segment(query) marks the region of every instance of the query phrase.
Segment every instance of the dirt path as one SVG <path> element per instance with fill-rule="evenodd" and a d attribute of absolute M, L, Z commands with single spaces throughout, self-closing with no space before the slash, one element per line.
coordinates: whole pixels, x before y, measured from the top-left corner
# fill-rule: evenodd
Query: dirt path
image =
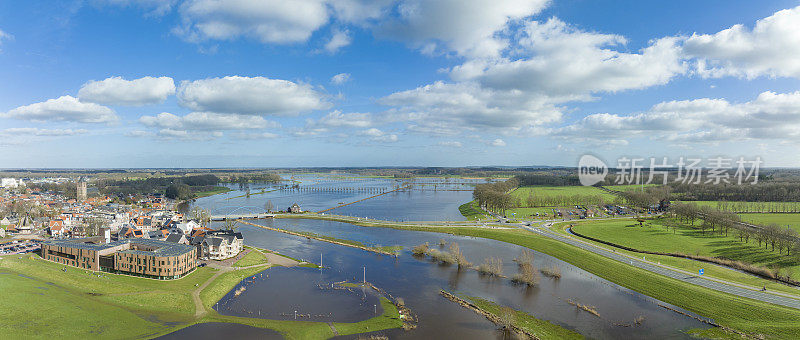
<path fill-rule="evenodd" d="M 200 318 L 208 313 L 199 295 L 202 290 L 204 289 L 219 276 L 222 274 L 234 270 L 229 267 L 218 267 L 220 270 L 207 280 L 195 290 L 192 293 L 192 297 L 195 304 L 196 308 L 195 318 Z"/>

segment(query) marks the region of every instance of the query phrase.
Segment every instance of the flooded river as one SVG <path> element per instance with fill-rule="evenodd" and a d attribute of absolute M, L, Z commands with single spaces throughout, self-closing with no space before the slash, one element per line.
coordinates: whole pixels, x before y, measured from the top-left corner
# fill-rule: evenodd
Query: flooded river
<path fill-rule="evenodd" d="M 277 319 L 295 319 L 295 310 L 303 320 L 352 322 L 366 319 L 381 313 L 377 296 L 369 290 L 340 290 L 322 289 L 333 282 L 366 280 L 395 296 L 403 298 L 406 304 L 419 318 L 418 328 L 407 332 L 399 329 L 380 332 L 392 338 L 411 339 L 489 339 L 502 337 L 496 326 L 484 318 L 439 296 L 439 289 L 488 299 L 576 331 L 587 337 L 600 339 L 687 338 L 686 330 L 709 327 L 703 323 L 658 306 L 655 300 L 614 284 L 558 259 L 536 252 L 534 265 L 538 268 L 554 265 L 560 268 L 563 277 L 555 279 L 542 276 L 539 286 L 529 288 L 513 284 L 509 280 L 483 276 L 473 270 L 461 270 L 412 256 L 410 251 L 413 246 L 427 242 L 436 248 L 442 239 L 446 244 L 457 243 L 468 260 L 479 265 L 489 256 L 502 258 L 504 274 L 509 277 L 518 272 L 514 259 L 521 253 L 522 247 L 492 240 L 435 233 L 364 227 L 329 221 L 293 219 L 253 220 L 258 224 L 298 231 L 306 231 L 359 241 L 367 245 L 402 246 L 404 252 L 397 258 L 240 224 L 246 244 L 274 250 L 292 257 L 319 263 L 321 254 L 325 269 L 297 268 L 272 268 L 245 280 L 224 297 L 215 308 L 222 314 Z M 405 193 L 389 194 L 349 206 L 344 211 L 354 215 L 385 219 L 432 220 L 438 209 L 442 220 L 450 218 L 453 209 L 458 213 L 458 205 L 471 199 L 471 192 L 420 191 Z M 360 197 L 358 193 L 312 193 L 308 201 L 302 201 L 303 195 L 278 194 L 249 200 L 291 202 L 323 208 L 325 203 Z M 198 206 L 219 206 L 221 199 L 242 193 L 238 191 L 198 200 Z M 568 300 L 596 307 L 599 317 L 576 308 Z M 241 327 L 242 337 L 261 337 L 261 330 Z M 418 206 L 421 212 L 401 212 L 407 206 Z M 357 209 L 358 204 L 370 202 L 364 210 Z M 234 291 L 241 286 L 246 288 L 237 296 Z M 633 322 L 638 318 L 645 320 L 639 326 Z M 193 332 L 195 325 L 180 332 Z M 247 202 L 245 198 L 224 201 Z"/>

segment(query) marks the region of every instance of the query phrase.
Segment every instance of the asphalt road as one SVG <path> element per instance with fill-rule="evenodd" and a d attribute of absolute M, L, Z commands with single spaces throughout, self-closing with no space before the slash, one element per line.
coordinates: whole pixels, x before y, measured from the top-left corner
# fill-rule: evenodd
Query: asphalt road
<path fill-rule="evenodd" d="M 657 265 L 642 259 L 624 255 L 607 250 L 600 247 L 555 233 L 547 229 L 548 228 L 524 226 L 527 229 L 558 241 L 572 245 L 605 257 L 629 264 L 648 271 L 692 284 L 742 297 L 784 306 L 797 309 L 800 309 L 800 300 L 791 297 L 778 295 L 780 293 L 775 293 L 756 290 L 746 288 L 746 286 L 715 279 L 714 280 L 680 271 L 667 268 Z"/>

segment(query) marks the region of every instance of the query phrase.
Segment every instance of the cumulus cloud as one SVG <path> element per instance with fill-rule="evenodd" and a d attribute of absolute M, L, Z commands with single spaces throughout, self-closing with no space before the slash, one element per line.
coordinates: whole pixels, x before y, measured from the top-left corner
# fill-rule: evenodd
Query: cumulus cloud
<path fill-rule="evenodd" d="M 400 18 L 387 20 L 379 25 L 378 34 L 405 42 L 426 52 L 433 52 L 437 50 L 455 51 L 458 55 L 474 57 L 496 57 L 507 45 L 507 40 L 499 37 L 498 33 L 506 28 L 509 22 L 533 15 L 545 8 L 549 1 L 545 0 L 475 0 L 471 1 L 451 0 L 406 0 L 399 3 L 396 10 Z"/>
<path fill-rule="evenodd" d="M 333 31 L 333 34 L 330 40 L 326 43 L 324 47 L 327 52 L 332 54 L 338 52 L 341 48 L 346 46 L 350 44 L 352 40 L 347 30 L 337 30 L 339 29 Z"/>
<path fill-rule="evenodd" d="M 251 140 L 274 139 L 279 137 L 278 134 L 267 132 L 254 133 L 242 132 L 238 132 L 233 134 L 234 138 L 246 140 Z"/>
<path fill-rule="evenodd" d="M 201 141 L 210 140 L 219 138 L 223 136 L 223 132 L 219 131 L 203 132 L 199 131 L 181 130 L 169 128 L 165 128 L 158 131 L 156 135 L 157 136 L 163 139 L 172 140 Z"/>
<path fill-rule="evenodd" d="M 2 114 L 3 117 L 25 120 L 36 121 L 59 121 L 89 123 L 112 123 L 117 121 L 118 117 L 114 111 L 107 107 L 93 103 L 83 103 L 76 98 L 68 95 L 54 99 L 19 107 Z"/>
<path fill-rule="evenodd" d="M 376 128 L 370 128 L 360 132 L 361 135 L 369 137 L 370 140 L 378 142 L 384 142 L 389 143 L 398 141 L 399 137 L 395 134 L 390 134 Z"/>
<path fill-rule="evenodd" d="M 294 116 L 314 110 L 328 108 L 330 105 L 323 94 L 313 89 L 310 85 L 283 80 L 260 77 L 251 77 L 230 76 L 222 78 L 214 78 L 182 82 L 178 91 L 179 104 L 195 111 L 270 116 Z"/>
<path fill-rule="evenodd" d="M 654 41 L 638 53 L 620 52 L 614 49 L 625 45 L 627 39 L 618 35 L 580 31 L 554 17 L 543 23 L 535 21 L 529 22 L 522 31 L 519 43 L 523 55 L 520 59 L 471 60 L 451 70 L 451 77 L 458 81 L 475 80 L 485 87 L 501 90 L 516 90 L 542 94 L 552 97 L 560 96 L 574 99 L 598 92 L 613 92 L 632 89 L 640 89 L 667 83 L 675 76 L 684 72 L 686 68 L 680 58 L 680 49 L 677 38 L 663 38 Z"/>
<path fill-rule="evenodd" d="M 507 145 L 505 141 L 501 139 L 497 138 L 499 139 L 495 139 L 487 143 L 488 145 L 496 147 L 503 147 Z"/>
<path fill-rule="evenodd" d="M 752 30 L 740 24 L 713 34 L 694 34 L 686 39 L 683 49 L 686 56 L 696 58 L 696 73 L 705 78 L 714 78 L 726 76 L 741 77 L 751 79 L 759 76 L 800 78 L 800 6 L 794 8 L 779 11 L 768 17 L 757 21 Z"/>
<path fill-rule="evenodd" d="M 627 115 L 602 113 L 590 115 L 573 124 L 547 131 L 549 135 L 577 140 L 587 140 L 604 141 L 613 140 L 627 143 L 627 139 L 640 137 L 677 142 L 716 142 L 755 139 L 795 139 L 800 137 L 800 91 L 791 93 L 762 92 L 755 100 L 742 103 L 732 103 L 724 99 L 699 98 L 701 99 L 663 102 L 655 105 L 645 112 Z"/>
<path fill-rule="evenodd" d="M 561 113 L 546 96 L 525 94 L 518 91 L 500 91 L 482 87 L 474 82 L 453 83 L 435 82 L 435 83 L 410 90 L 394 93 L 379 100 L 382 104 L 397 107 L 393 114 L 402 114 L 405 120 L 413 121 L 412 131 L 439 134 L 456 134 L 466 129 L 486 128 L 495 129 L 512 129 L 517 130 L 522 127 L 560 121 Z"/>
<path fill-rule="evenodd" d="M 169 77 L 148 77 L 150 76 L 132 80 L 126 80 L 121 77 L 111 77 L 101 81 L 92 81 L 88 82 L 82 86 L 78 93 L 78 97 L 81 101 L 109 105 L 121 105 L 140 106 L 150 104 L 156 104 L 164 102 L 168 96 L 175 94 L 176 89 L 173 79 Z"/>
<path fill-rule="evenodd" d="M 334 75 L 331 79 L 331 83 L 335 84 L 336 85 L 340 85 L 348 81 L 349 81 L 351 75 L 348 73 L 341 73 Z"/>
<path fill-rule="evenodd" d="M 242 115 L 232 114 L 222 114 L 206 112 L 193 112 L 183 116 L 178 116 L 167 112 L 163 112 L 154 116 L 143 116 L 138 120 L 143 124 L 150 127 L 165 128 L 177 130 L 199 130 L 203 131 L 236 130 L 260 129 L 269 128 L 276 128 L 280 126 L 279 123 L 268 121 L 259 116 Z"/>
<path fill-rule="evenodd" d="M 218 40 L 227 40 L 242 37 L 248 37 L 256 39 L 264 43 L 277 43 L 281 44 L 307 41 L 312 33 L 324 25 L 329 21 L 329 15 L 325 0 L 295 0 L 291 1 L 273 0 L 256 1 L 234 0 L 188 0 L 182 4 L 179 10 L 183 23 L 175 32 L 191 41 L 201 41 L 209 39 Z"/>

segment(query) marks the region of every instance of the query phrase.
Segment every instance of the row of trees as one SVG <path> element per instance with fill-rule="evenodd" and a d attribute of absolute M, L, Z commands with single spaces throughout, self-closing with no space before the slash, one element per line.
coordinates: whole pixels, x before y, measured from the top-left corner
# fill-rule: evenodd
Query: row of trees
<path fill-rule="evenodd" d="M 718 200 L 733 201 L 768 202 L 782 202 L 787 201 L 796 202 L 800 202 L 800 182 L 794 181 L 784 181 L 782 182 L 760 182 L 756 184 L 738 185 L 734 182 L 731 184 L 688 184 L 674 183 L 670 185 L 676 197 L 683 200 L 718 201 Z"/>
<path fill-rule="evenodd" d="M 716 208 L 723 211 L 740 212 L 772 213 L 780 212 L 793 213 L 800 212 L 800 202 L 754 202 L 732 201 L 716 201 Z"/>
<path fill-rule="evenodd" d="M 513 207 L 515 200 L 509 192 L 518 186 L 518 182 L 515 177 L 506 181 L 481 184 L 477 184 L 473 192 L 473 197 L 481 207 L 490 211 L 497 213 L 505 214 L 506 210 Z"/>
<path fill-rule="evenodd" d="M 618 199 L 608 200 L 606 196 L 598 195 L 543 195 L 541 196 L 530 193 L 526 198 L 516 197 L 514 201 L 516 207 L 536 207 L 559 206 L 586 205 L 604 205 L 609 203 L 618 204 L 620 200 Z"/>
<path fill-rule="evenodd" d="M 699 206 L 693 203 L 679 203 L 671 206 L 671 211 L 679 220 L 692 225 L 699 223 L 699 228 L 704 232 L 719 233 L 728 236 L 730 232 L 735 232 L 741 242 L 748 243 L 752 240 L 757 241 L 759 245 L 774 251 L 781 253 L 785 250 L 786 255 L 791 255 L 793 251 L 800 251 L 800 237 L 795 230 L 788 228 L 782 228 L 774 223 L 762 226 L 742 223 L 738 215 L 731 212 L 722 211 L 706 206 Z"/>

